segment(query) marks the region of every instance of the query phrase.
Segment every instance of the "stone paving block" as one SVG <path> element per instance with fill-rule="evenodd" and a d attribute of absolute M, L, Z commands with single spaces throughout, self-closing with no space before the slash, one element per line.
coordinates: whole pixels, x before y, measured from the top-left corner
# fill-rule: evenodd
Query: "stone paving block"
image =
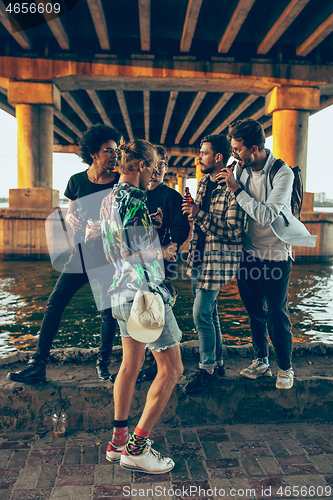
<path fill-rule="evenodd" d="M 12 453 L 11 450 L 0 450 L 0 468 L 2 468 L 6 467 Z"/>
<path fill-rule="evenodd" d="M 26 463 L 26 467 L 49 466 L 56 466 L 61 464 L 63 456 L 64 450 L 63 448 L 49 448 L 51 449 L 44 448 L 46 449 L 31 450 L 31 451 Z"/>
<path fill-rule="evenodd" d="M 305 451 L 301 446 L 297 439 L 293 439 L 287 438 L 289 439 L 284 439 L 283 443 L 287 450 L 288 450 L 289 454 L 294 455 L 305 454 Z"/>
<path fill-rule="evenodd" d="M 207 479 L 208 475 L 206 470 L 201 460 L 187 460 L 187 462 L 191 475 L 194 480 L 198 480 Z"/>
<path fill-rule="evenodd" d="M 333 453 L 333 447 L 327 440 L 321 439 L 311 440 L 313 439 L 308 439 L 306 440 L 300 440 L 300 442 L 304 449 L 309 455 L 316 454 L 329 453 Z"/>
<path fill-rule="evenodd" d="M 75 475 L 71 476 L 58 476 L 56 479 L 56 487 L 65 486 L 88 485 L 93 485 L 94 476 L 92 475 Z"/>
<path fill-rule="evenodd" d="M 309 457 L 305 455 L 295 455 L 293 456 L 289 455 L 287 456 L 280 456 L 276 457 L 277 462 L 282 465 L 307 464 L 311 464 L 311 461 Z"/>
<path fill-rule="evenodd" d="M 221 459 L 221 458 L 217 460 L 207 460 L 206 463 L 208 468 L 214 468 L 229 467 L 227 468 L 234 467 L 238 467 L 240 466 L 239 461 L 238 459 L 227 459 L 225 458 Z"/>
<path fill-rule="evenodd" d="M 242 434 L 237 432 L 229 431 L 228 429 L 228 434 L 230 438 L 231 441 L 236 442 L 241 441 L 239 442 L 244 442 L 248 439 Z"/>
<path fill-rule="evenodd" d="M 40 474 L 40 467 L 36 467 L 34 468 L 30 467 L 30 468 L 21 469 L 20 475 L 17 479 L 15 486 L 15 488 L 19 488 L 26 489 L 35 488 L 38 477 Z"/>
<path fill-rule="evenodd" d="M 94 485 L 112 485 L 113 483 L 113 473 L 114 467 L 120 467 L 117 465 L 113 466 L 110 462 L 108 465 L 104 465 L 100 464 L 95 466 L 94 477 Z"/>
<path fill-rule="evenodd" d="M 172 500 L 175 498 L 168 495 L 169 491 L 171 494 L 170 490 L 174 489 L 173 485 L 171 482 L 167 482 L 159 481 L 161 482 L 154 483 L 154 495 L 152 496 L 152 500 Z"/>
<path fill-rule="evenodd" d="M 73 448 L 67 448 L 65 451 L 63 462 L 64 465 L 80 465 L 81 461 L 81 448 L 75 447 Z"/>
<path fill-rule="evenodd" d="M 204 459 L 204 455 L 201 446 L 197 443 L 180 443 L 176 444 L 169 444 L 169 456 L 173 457 L 177 457 L 177 462 L 182 459 L 189 460 L 193 459 L 194 460 Z M 215 446 L 217 450 L 217 446 L 215 445 Z"/>
<path fill-rule="evenodd" d="M 59 471 L 58 476 L 77 476 L 92 475 L 94 474 L 95 466 L 93 465 L 64 465 L 60 467 Z"/>
<path fill-rule="evenodd" d="M 317 472 L 313 465 L 311 464 L 296 464 L 294 465 L 282 465 L 283 470 L 285 474 L 290 475 L 295 475 L 302 474 L 300 475 L 309 474 L 314 474 Z"/>
<path fill-rule="evenodd" d="M 253 487 L 258 488 L 262 487 L 267 488 L 265 487 L 271 486 L 278 487 L 286 484 L 283 477 L 278 476 L 267 476 L 269 477 L 261 478 L 249 478 L 249 484 Z"/>
<path fill-rule="evenodd" d="M 243 424 L 239 424 L 238 426 L 233 426 L 234 430 L 243 434 L 248 441 L 258 441 L 262 440 L 260 431 L 258 430 L 258 426 L 251 425 L 251 426 Z"/>
<path fill-rule="evenodd" d="M 105 464 L 103 465 L 110 464 L 110 463 L 106 458 L 106 450 L 107 446 L 100 446 L 99 451 L 99 464 Z"/>
<path fill-rule="evenodd" d="M 56 467 L 42 467 L 39 474 L 36 485 L 37 488 L 42 488 L 53 487 L 55 483 L 56 475 L 57 477 L 58 468 Z M 27 469 L 28 471 L 31 469 Z"/>
<path fill-rule="evenodd" d="M 196 431 L 199 438 L 200 442 L 204 442 L 209 441 L 217 443 L 221 442 L 228 441 L 230 440 L 228 434 L 227 436 L 225 428 L 219 427 L 211 429 L 212 428 L 196 428 Z"/>
<path fill-rule="evenodd" d="M 249 482 L 252 488 L 255 488 L 256 494 L 256 499 L 264 499 L 262 498 L 271 499 L 281 498 L 285 499 L 286 497 L 285 495 L 281 495 L 281 491 L 285 488 L 285 484 L 284 480 L 280 477 L 274 476 L 263 478 L 249 478 Z"/>
<path fill-rule="evenodd" d="M 317 487 L 322 486 L 323 488 L 326 484 L 326 480 L 325 482 L 324 476 L 316 474 L 316 475 L 311 474 L 307 474 L 304 478 L 305 483 L 310 487 L 311 486 Z"/>
<path fill-rule="evenodd" d="M 218 447 L 216 443 L 208 441 L 204 441 L 203 443 L 202 441 L 202 447 L 205 453 L 207 460 L 217 460 L 221 458 L 221 455 Z"/>
<path fill-rule="evenodd" d="M 215 469 L 217 468 L 209 468 L 209 475 L 210 473 L 212 479 L 217 478 L 223 478 L 227 479 L 232 478 L 242 478 L 247 476 L 246 472 L 245 471 L 242 467 L 234 467 L 230 468 L 224 467 L 226 468 Z"/>
<path fill-rule="evenodd" d="M 311 461 L 315 467 L 318 472 L 327 474 L 329 473 L 333 473 L 333 464 L 328 458 L 326 455 L 311 455 Z"/>
<path fill-rule="evenodd" d="M 95 447 L 84 447 L 82 452 L 81 459 L 82 464 L 97 464 L 98 462 L 98 447 L 94 446 Z"/>
<path fill-rule="evenodd" d="M 231 442 L 225 442 L 217 444 L 222 458 L 237 458 L 239 455 L 239 451 L 237 447 L 237 443 L 235 444 Z"/>
<path fill-rule="evenodd" d="M 285 484 L 291 487 L 299 488 L 303 487 L 307 488 L 307 485 L 304 478 L 306 476 L 299 475 L 295 475 L 297 476 L 285 476 L 284 481 L 285 479 Z"/>
<path fill-rule="evenodd" d="M 20 473 L 20 469 L 0 469 L 0 490 L 5 489 L 9 489 L 14 486 L 18 478 Z"/>
<path fill-rule="evenodd" d="M 227 494 L 228 492 L 228 497 L 236 498 L 238 500 L 241 498 L 254 498 L 253 492 L 254 493 L 255 493 L 254 489 L 250 484 L 249 479 L 245 478 L 230 478 L 229 481 L 229 491 L 226 490 Z"/>
<path fill-rule="evenodd" d="M 171 429 L 173 430 L 167 430 L 165 434 L 166 438 L 169 443 L 181 443 L 181 435 L 180 430 L 176 429 Z M 156 441 L 156 440 L 152 438 L 154 441 L 155 443 Z"/>
<path fill-rule="evenodd" d="M 246 443 L 238 443 L 237 446 L 239 450 L 239 456 L 244 457 L 248 457 L 253 456 L 257 457 L 262 456 L 269 455 L 273 454 L 271 452 L 264 443 L 260 442 L 248 442 Z"/>
<path fill-rule="evenodd" d="M 9 462 L 8 460 L 7 468 L 16 467 L 24 467 L 30 451 L 29 449 L 25 449 L 21 450 L 14 450 L 11 455 Z"/>
<path fill-rule="evenodd" d="M 190 481 L 180 482 L 173 482 L 172 487 L 174 491 L 180 490 L 181 495 L 174 495 L 175 498 L 179 499 L 191 498 L 191 500 L 199 498 L 206 498 L 205 494 L 210 487 L 210 486 L 207 480 L 196 481 L 195 479 Z"/>
<path fill-rule="evenodd" d="M 281 467 L 276 460 L 275 457 L 266 456 L 264 457 L 258 457 L 257 459 L 260 466 L 264 472 L 266 476 L 273 476 L 283 474 L 283 471 Z"/>
<path fill-rule="evenodd" d="M 67 439 L 67 443 L 68 447 L 83 447 L 87 446 L 87 447 L 91 446 L 95 446 L 96 444 L 95 445 L 96 442 L 94 437 L 73 437 Z"/>
<path fill-rule="evenodd" d="M 50 497 L 51 493 L 51 489 L 49 488 L 44 488 L 40 489 L 20 489 L 16 490 L 12 493 L 11 500 L 48 500 Z"/>
<path fill-rule="evenodd" d="M 144 483 L 156 483 L 160 481 L 170 481 L 171 479 L 170 473 L 160 474 L 156 475 L 154 474 L 149 474 L 137 472 L 133 472 L 133 482 L 139 485 L 139 484 Z"/>
<path fill-rule="evenodd" d="M 249 476 L 264 476 L 264 473 L 260 466 L 259 462 L 258 461 L 255 457 L 251 457 L 247 458 L 242 458 L 241 463 L 242 466 L 245 470 Z"/>
<path fill-rule="evenodd" d="M 92 486 L 64 486 L 62 487 L 53 488 L 52 493 L 50 497 L 50 500 L 92 500 Z"/>
<path fill-rule="evenodd" d="M 156 433 L 153 432 L 150 437 L 154 442 L 154 445 L 158 443 L 165 444 L 166 440 L 166 437 L 164 433 L 158 432 L 158 430 L 156 430 Z"/>
<path fill-rule="evenodd" d="M 215 488 L 217 493 L 216 497 L 220 499 L 228 497 L 226 496 L 228 495 L 229 497 L 230 489 L 230 485 L 229 480 L 219 478 L 209 479 L 209 484 L 211 488 L 211 489 L 215 490 Z M 241 478 L 240 481 L 242 481 Z"/>
<path fill-rule="evenodd" d="M 288 451 L 281 440 L 266 440 L 266 442 L 273 453 L 275 455 L 289 455 Z"/>
<path fill-rule="evenodd" d="M 174 469 L 172 469 L 171 473 L 171 477 L 173 482 L 178 481 L 186 481 L 191 478 L 190 477 L 186 464 L 186 461 L 185 461 L 180 460 L 176 461 Z"/>
<path fill-rule="evenodd" d="M 1 490 L 0 488 L 0 500 L 9 500 L 12 492 L 12 490 L 8 489 L 3 489 Z"/>
<path fill-rule="evenodd" d="M 197 443 L 198 442 L 198 438 L 196 434 L 196 433 L 191 430 L 182 430 L 182 439 L 184 443 L 193 442 Z"/>
<path fill-rule="evenodd" d="M 39 435 L 35 436 L 33 443 L 33 448 L 36 449 L 40 449 L 48 447 L 52 445 L 52 441 L 54 440 L 53 431 L 50 431 L 42 435 Z"/>
<path fill-rule="evenodd" d="M 127 496 L 127 492 L 132 491 L 132 487 L 133 488 L 137 489 L 137 487 L 130 484 L 126 484 L 118 486 L 94 486 L 93 491 L 93 499 L 96 500 L 100 499 L 103 500 L 112 498 L 123 498 L 125 497 L 123 493 L 125 491 L 127 498 L 132 498 L 131 496 Z"/>
<path fill-rule="evenodd" d="M 24 442 L 14 441 L 9 440 L 0 443 L 0 450 L 25 449 L 30 449 L 30 445 L 28 443 Z"/>
<path fill-rule="evenodd" d="M 116 465 L 115 467 L 114 465 L 113 475 L 114 485 L 123 484 L 131 483 L 132 481 L 132 472 L 123 468 L 118 465 Z"/>
<path fill-rule="evenodd" d="M 331 485 L 333 488 L 333 473 L 331 476 L 331 474 L 329 475 L 324 475 L 324 478 L 328 485 Z"/>

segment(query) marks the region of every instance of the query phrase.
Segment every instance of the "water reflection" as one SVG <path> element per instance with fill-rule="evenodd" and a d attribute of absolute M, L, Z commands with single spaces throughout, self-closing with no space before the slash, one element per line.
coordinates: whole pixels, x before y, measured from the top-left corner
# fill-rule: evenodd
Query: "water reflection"
<path fill-rule="evenodd" d="M 0 261 L 0 355 L 19 349 L 31 349 L 37 345 L 38 333 L 43 316 L 47 299 L 51 292 L 59 274 L 53 270 L 48 262 Z M 333 275 L 332 266 L 328 264 L 311 264 L 293 265 L 289 294 L 289 307 L 295 341 L 320 341 L 333 344 Z M 97 347 L 99 342 L 100 316 L 91 293 L 90 286 L 86 285 L 74 297 L 64 313 L 59 332 L 52 347 Z M 218 299 L 218 308 L 223 332 L 224 342 L 229 345 L 245 344 L 251 340 L 247 316 L 238 293 L 236 281 L 232 280 L 221 292 Z M 179 276 L 175 283 L 180 295 L 174 309 L 175 315 L 184 334 L 183 340 L 197 339 L 192 317 L 192 297 L 190 283 L 184 272 L 181 262 L 177 268 Z M 115 343 L 120 343 L 118 337 Z M 97 283 L 92 284 L 97 288 Z"/>

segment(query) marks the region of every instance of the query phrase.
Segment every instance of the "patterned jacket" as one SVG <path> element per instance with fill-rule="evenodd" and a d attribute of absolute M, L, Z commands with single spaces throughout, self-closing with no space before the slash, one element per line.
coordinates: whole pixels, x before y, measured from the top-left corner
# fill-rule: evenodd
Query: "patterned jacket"
<path fill-rule="evenodd" d="M 193 232 L 187 266 L 187 274 L 192 277 L 196 271 L 195 263 L 196 255 L 196 248 L 198 240 L 198 227 L 206 234 L 205 246 L 201 271 L 197 287 L 206 290 L 215 290 L 219 289 L 229 281 L 236 276 L 242 248 L 242 238 L 244 227 L 244 213 L 238 204 L 234 195 L 227 187 L 220 185 L 212 191 L 209 213 L 203 212 L 201 208 L 194 219 Z M 206 175 L 200 180 L 195 201 L 196 205 L 200 208 L 208 183 L 209 175 Z"/>

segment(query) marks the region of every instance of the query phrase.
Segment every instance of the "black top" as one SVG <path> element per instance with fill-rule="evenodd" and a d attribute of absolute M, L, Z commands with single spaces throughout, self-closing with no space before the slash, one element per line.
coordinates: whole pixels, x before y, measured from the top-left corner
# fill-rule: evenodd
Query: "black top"
<path fill-rule="evenodd" d="M 203 195 L 201 206 L 199 207 L 203 212 L 209 213 L 210 207 L 211 198 L 213 190 L 217 188 L 218 184 L 217 182 L 214 182 L 209 178 L 204 196 Z M 203 255 L 205 246 L 206 234 L 198 227 L 198 240 L 197 244 L 196 249 L 197 254 L 195 262 L 196 266 L 200 265 L 203 260 Z"/>
<path fill-rule="evenodd" d="M 170 241 L 177 243 L 178 248 L 185 242 L 189 235 L 190 227 L 187 215 L 182 215 L 182 208 L 183 198 L 177 191 L 169 187 L 163 182 L 152 190 L 147 190 L 147 202 L 149 213 L 155 213 L 158 207 L 161 207 L 163 214 L 163 220 L 161 228 L 157 229 L 158 234 L 162 245 L 164 240 L 170 230 Z"/>
<path fill-rule="evenodd" d="M 64 193 L 66 197 L 75 202 L 75 207 L 79 214 L 84 220 L 84 225 L 89 219 L 100 220 L 100 209 L 102 201 L 109 193 L 113 186 L 118 183 L 120 175 L 117 172 L 114 180 L 105 184 L 99 184 L 91 182 L 88 177 L 87 170 L 70 176 L 66 189 Z M 65 266 L 64 271 L 72 273 L 81 273 L 87 270 L 106 265 L 107 263 L 103 249 L 102 240 L 91 240 L 86 243 L 84 241 L 85 227 L 84 230 L 76 232 L 74 242 L 76 243 L 69 260 Z"/>

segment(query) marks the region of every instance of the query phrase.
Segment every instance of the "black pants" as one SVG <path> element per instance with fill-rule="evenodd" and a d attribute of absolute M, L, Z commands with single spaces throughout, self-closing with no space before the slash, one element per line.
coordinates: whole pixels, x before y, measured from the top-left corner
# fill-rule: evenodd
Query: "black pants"
<path fill-rule="evenodd" d="M 63 312 L 76 292 L 89 281 L 88 277 L 86 273 L 76 274 L 62 272 L 48 300 L 46 309 L 41 328 L 36 355 L 45 361 L 47 360 L 52 344 L 58 330 Z M 100 357 L 107 362 L 110 357 L 117 326 L 117 321 L 113 318 L 110 303 L 110 299 L 107 295 L 107 291 L 109 286 L 109 280 L 103 279 L 103 274 L 97 271 L 94 277 L 98 280 L 100 288 L 102 309 L 101 310 L 102 321 L 101 326 Z"/>
<path fill-rule="evenodd" d="M 255 258 L 243 251 L 238 274 L 238 286 L 240 295 L 249 316 L 254 350 L 258 358 L 268 357 L 269 352 L 268 333 L 275 349 L 277 356 L 278 366 L 283 370 L 288 370 L 291 366 L 292 339 L 291 324 L 287 307 L 288 291 L 288 286 L 291 269 L 291 259 L 284 261 L 274 261 L 262 260 Z"/>

